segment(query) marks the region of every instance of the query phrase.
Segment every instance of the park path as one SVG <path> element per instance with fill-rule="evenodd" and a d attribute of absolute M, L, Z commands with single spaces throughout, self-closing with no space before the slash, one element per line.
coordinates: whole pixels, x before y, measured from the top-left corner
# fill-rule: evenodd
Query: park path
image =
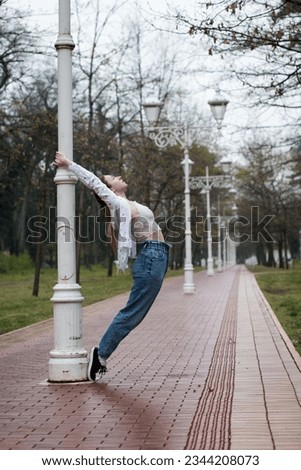
<path fill-rule="evenodd" d="M 0 408 L 0 449 L 128 449 L 173 449 L 178 450 L 187 449 L 301 449 L 301 361 L 260 290 L 253 275 L 242 266 L 236 266 L 210 278 L 203 272 L 195 274 L 196 294 L 183 295 L 183 277 L 165 279 L 161 292 L 146 319 L 124 340 L 110 360 L 108 373 L 97 383 L 63 384 L 49 384 L 47 380 L 49 352 L 53 345 L 52 321 L 46 321 L 21 330 L 0 336 L 0 371 L 1 385 Z M 98 337 L 116 312 L 126 301 L 127 293 L 86 307 L 83 311 L 84 346 L 89 350 L 98 341 Z"/>

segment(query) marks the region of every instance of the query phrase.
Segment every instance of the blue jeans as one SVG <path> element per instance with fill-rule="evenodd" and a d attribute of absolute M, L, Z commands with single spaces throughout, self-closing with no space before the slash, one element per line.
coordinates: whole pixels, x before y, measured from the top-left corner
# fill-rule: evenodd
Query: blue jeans
<path fill-rule="evenodd" d="M 119 344 L 144 318 L 150 309 L 160 290 L 168 265 L 168 259 L 169 245 L 163 242 L 150 240 L 137 244 L 137 257 L 134 262 L 132 268 L 133 284 L 127 304 L 115 317 L 102 338 L 99 344 L 98 355 L 105 359 L 109 358 Z"/>

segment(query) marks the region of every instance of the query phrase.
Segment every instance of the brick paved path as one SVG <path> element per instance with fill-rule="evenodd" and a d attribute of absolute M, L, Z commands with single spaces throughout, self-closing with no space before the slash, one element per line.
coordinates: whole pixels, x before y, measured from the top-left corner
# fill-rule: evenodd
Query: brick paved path
<path fill-rule="evenodd" d="M 243 267 L 238 266 L 209 278 L 204 272 L 195 275 L 196 295 L 182 294 L 183 278 L 166 279 L 160 295 L 146 319 L 124 340 L 110 360 L 108 373 L 99 383 L 63 384 L 47 384 L 49 352 L 53 347 L 52 322 L 48 321 L 0 337 L 0 370 L 1 386 L 0 409 L 0 449 L 236 449 L 301 449 L 301 361 L 258 288 L 254 277 Z M 89 350 L 117 310 L 126 303 L 127 295 L 122 295 L 85 308 L 83 322 L 85 347 Z"/>

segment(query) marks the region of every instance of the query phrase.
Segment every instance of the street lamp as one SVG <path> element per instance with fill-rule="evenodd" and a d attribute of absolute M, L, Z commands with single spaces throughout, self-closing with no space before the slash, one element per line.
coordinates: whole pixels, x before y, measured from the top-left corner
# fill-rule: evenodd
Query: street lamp
<path fill-rule="evenodd" d="M 218 175 L 210 176 L 208 166 L 206 166 L 206 176 L 198 177 L 191 177 L 189 182 L 190 186 L 190 189 L 202 189 L 201 192 L 206 194 L 207 216 L 207 246 L 208 250 L 207 267 L 207 276 L 213 276 L 214 274 L 212 252 L 212 242 L 211 223 L 210 200 L 210 192 L 213 186 L 221 188 L 225 188 L 228 184 L 229 180 L 233 181 L 232 180 L 232 176 L 226 175 Z M 220 216 L 218 219 L 220 226 Z"/>
<path fill-rule="evenodd" d="M 161 103 L 158 102 L 155 98 L 151 97 L 143 104 L 143 106 L 147 120 L 151 127 L 156 126 L 157 123 L 159 119 L 160 114 L 162 107 Z"/>
<path fill-rule="evenodd" d="M 67 170 L 59 167 L 54 180 L 57 186 L 57 234 L 58 256 L 58 282 L 54 287 L 54 291 L 52 299 L 54 312 L 54 348 L 50 351 L 49 368 L 49 382 L 77 382 L 87 380 L 87 353 L 82 344 L 82 317 L 81 304 L 83 300 L 80 287 L 76 282 L 76 265 L 74 227 L 75 215 L 75 186 L 77 179 Z M 59 34 L 55 46 L 58 52 L 58 148 L 72 159 L 73 149 L 72 110 L 72 52 L 74 45 L 70 30 L 70 0 L 59 0 Z"/>
<path fill-rule="evenodd" d="M 223 158 L 222 159 L 219 163 L 219 165 L 222 169 L 225 174 L 228 174 L 230 171 L 232 166 L 232 162 L 229 160 L 227 160 Z"/>
<path fill-rule="evenodd" d="M 228 176 L 216 176 L 210 177 L 208 166 L 206 166 L 206 177 L 196 177 L 190 178 L 190 188 L 193 189 L 201 187 L 206 194 L 207 212 L 207 245 L 208 249 L 207 268 L 207 272 L 208 276 L 213 276 L 214 272 L 213 266 L 212 249 L 211 217 L 210 208 L 210 191 L 213 185 L 222 185 L 225 180 L 229 178 Z M 226 110 L 229 101 L 220 94 L 219 90 L 217 90 L 215 96 L 207 102 L 210 106 L 212 114 L 216 121 L 218 129 L 221 130 L 222 124 Z M 221 164 L 225 172 L 229 171 L 232 162 L 224 161 L 222 160 Z M 217 223 L 220 225 L 220 215 Z M 219 260 L 221 257 L 219 253 Z M 218 242 L 220 244 L 220 238 Z M 221 269 L 219 265 L 218 269 Z"/>
<path fill-rule="evenodd" d="M 183 292 L 189 294 L 195 293 L 195 288 L 193 276 L 192 252 L 191 233 L 191 223 L 190 200 L 189 175 L 190 175 L 193 162 L 189 157 L 188 148 L 188 141 L 187 126 L 185 126 L 186 139 L 187 144 L 184 148 L 184 158 L 181 163 L 184 171 L 185 185 L 184 193 L 185 197 L 185 251 L 184 274 L 184 279 Z"/>
<path fill-rule="evenodd" d="M 183 127 L 176 126 L 168 127 L 154 127 L 157 123 L 162 108 L 162 104 L 152 99 L 144 104 L 143 105 L 146 117 L 151 127 L 149 132 L 149 136 L 159 148 L 164 148 L 170 145 L 174 145 L 179 144 L 184 151 L 184 158 L 181 163 L 184 169 L 185 187 L 184 191 L 185 199 L 185 251 L 184 274 L 183 292 L 186 294 L 195 294 L 195 288 L 193 276 L 192 253 L 191 230 L 190 199 L 189 176 L 193 162 L 189 159 L 189 150 L 190 144 L 187 124 Z"/>
<path fill-rule="evenodd" d="M 192 251 L 191 246 L 191 232 L 190 209 L 190 188 L 192 188 L 189 177 L 192 162 L 189 158 L 189 145 L 190 147 L 187 124 L 183 127 L 155 127 L 158 121 L 162 107 L 162 104 L 151 98 L 143 105 L 147 120 L 152 128 L 150 129 L 149 136 L 159 148 L 164 148 L 168 145 L 172 145 L 179 144 L 184 151 L 184 159 L 182 163 L 184 167 L 185 183 L 185 255 L 184 278 L 184 285 L 183 287 L 184 293 L 195 293 L 195 288 L 193 278 Z M 207 185 L 203 185 L 207 195 L 207 209 L 208 231 L 208 275 L 213 275 L 212 245 L 211 232 L 210 197 L 211 181 L 209 177 L 208 167 L 206 167 L 206 171 Z M 213 116 L 217 122 L 217 126 L 220 131 L 228 102 L 228 100 L 221 96 L 218 89 L 215 95 L 208 103 L 210 106 Z"/>
<path fill-rule="evenodd" d="M 229 102 L 228 100 L 221 95 L 219 90 L 217 90 L 215 95 L 212 99 L 208 101 L 209 106 L 210 104 L 211 111 L 213 116 L 217 122 L 217 126 L 219 130 L 221 129 L 223 121 L 227 106 Z"/>

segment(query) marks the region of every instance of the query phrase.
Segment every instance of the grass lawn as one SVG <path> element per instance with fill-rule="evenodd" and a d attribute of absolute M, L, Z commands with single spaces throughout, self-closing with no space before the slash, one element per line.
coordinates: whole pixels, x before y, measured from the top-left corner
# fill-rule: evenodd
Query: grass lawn
<path fill-rule="evenodd" d="M 34 276 L 34 270 L 27 265 L 23 268 L 19 268 L 3 273 L 0 272 L 0 288 L 1 292 L 0 305 L 0 334 L 8 332 L 53 317 L 53 306 L 50 300 L 53 294 L 53 288 L 57 281 L 57 273 L 56 269 L 45 268 L 41 270 L 39 296 L 37 297 L 32 296 L 32 292 Z M 83 307 L 130 290 L 132 283 L 132 279 L 130 273 L 120 274 L 114 274 L 111 278 L 107 277 L 107 273 L 106 269 L 98 265 L 89 269 L 81 267 L 81 291 L 85 299 L 83 303 Z M 183 274 L 183 270 L 178 270 L 174 271 L 168 271 L 167 277 L 180 275 Z"/>
<path fill-rule="evenodd" d="M 301 263 L 296 262 L 293 268 L 287 270 L 275 268 L 270 268 L 259 266 L 250 269 L 255 275 L 258 283 L 261 289 L 287 334 L 291 340 L 299 354 L 301 355 Z"/>

